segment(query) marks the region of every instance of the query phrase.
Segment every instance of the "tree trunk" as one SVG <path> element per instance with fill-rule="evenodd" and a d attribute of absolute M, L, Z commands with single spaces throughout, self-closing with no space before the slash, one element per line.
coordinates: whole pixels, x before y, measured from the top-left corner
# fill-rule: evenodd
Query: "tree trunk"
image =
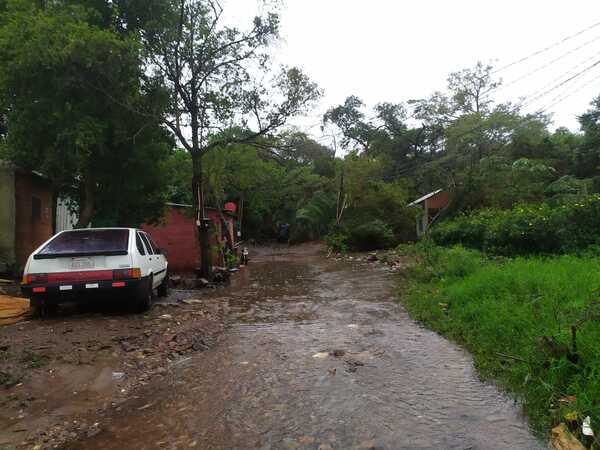
<path fill-rule="evenodd" d="M 200 247 L 200 276 L 210 280 L 212 277 L 212 256 L 210 246 L 210 220 L 206 217 L 203 190 L 203 180 L 201 155 L 198 153 L 192 153 L 193 170 L 192 187 L 194 202 L 196 224 Z"/>
<path fill-rule="evenodd" d="M 75 228 L 79 229 L 88 227 L 95 212 L 95 182 L 94 177 L 89 174 L 85 176 L 80 203 L 78 222 Z"/>

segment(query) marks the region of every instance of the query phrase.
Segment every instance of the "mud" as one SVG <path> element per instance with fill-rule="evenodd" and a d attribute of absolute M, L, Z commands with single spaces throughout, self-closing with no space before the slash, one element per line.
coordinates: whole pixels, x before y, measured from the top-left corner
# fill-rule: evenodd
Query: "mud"
<path fill-rule="evenodd" d="M 468 353 L 413 322 L 396 302 L 392 275 L 384 266 L 357 260 L 346 262 L 325 259 L 316 245 L 299 249 L 272 249 L 255 254 L 250 266 L 234 276 L 232 287 L 204 294 L 201 302 L 181 303 L 182 295 L 170 301 L 185 307 L 161 307 L 148 317 L 72 316 L 53 324 L 32 322 L 12 331 L 11 338 L 37 333 L 36 327 L 54 327 L 58 346 L 65 338 L 64 325 L 75 329 L 73 322 L 91 323 L 77 339 L 106 340 L 94 336 L 94 331 L 102 336 L 111 321 L 122 322 L 116 336 L 133 327 L 132 351 L 118 343 L 117 352 L 107 348 L 107 354 L 71 374 L 56 369 L 57 380 L 68 380 L 63 386 L 57 381 L 49 382 L 43 369 L 36 369 L 49 388 L 65 398 L 54 404 L 35 405 L 35 400 L 22 410 L 24 417 L 2 418 L 0 444 L 8 448 L 36 444 L 41 448 L 59 443 L 30 432 L 7 444 L 5 440 L 20 429 L 52 427 L 61 418 L 64 448 L 72 449 L 318 449 L 533 449 L 546 447 L 533 436 L 517 406 L 491 385 L 478 380 Z M 193 343 L 195 333 L 215 339 L 199 352 L 184 350 L 172 357 L 140 332 L 164 337 L 169 332 L 159 315 L 173 315 L 168 322 L 179 321 L 182 328 L 192 328 L 183 337 Z M 156 349 L 156 363 L 134 369 L 133 357 L 142 348 Z M 35 384 L 35 375 L 18 387 L 8 389 L 12 396 L 19 388 L 31 392 Z M 124 366 L 131 373 L 122 381 L 113 380 L 113 371 Z M 195 313 L 202 313 L 203 326 L 189 325 L 186 318 Z M 225 332 L 207 333 L 208 328 L 224 326 Z M 37 408 L 49 412 L 49 417 L 31 412 Z M 41 387 L 31 396 L 44 398 Z M 76 384 L 86 387 L 70 394 Z M 7 331 L 1 329 L 0 334 L 5 342 Z M 130 386 L 122 387 L 126 380 L 134 380 Z M 142 379 L 145 369 L 151 375 Z"/>

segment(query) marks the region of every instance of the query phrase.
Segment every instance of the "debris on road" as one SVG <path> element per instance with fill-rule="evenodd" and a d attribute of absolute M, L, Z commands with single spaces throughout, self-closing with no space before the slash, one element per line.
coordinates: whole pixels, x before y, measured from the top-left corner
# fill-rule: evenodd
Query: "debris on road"
<path fill-rule="evenodd" d="M 350 359 L 345 360 L 345 362 L 347 366 L 346 371 L 349 373 L 353 373 L 357 371 L 359 366 L 360 367 L 366 366 L 365 365 L 365 363 L 361 361 L 354 359 L 350 358 Z"/>
<path fill-rule="evenodd" d="M 586 450 L 585 446 L 569 431 L 567 426 L 563 423 L 556 427 L 552 430 L 551 445 L 554 450 Z"/>
<path fill-rule="evenodd" d="M 157 306 L 173 303 L 181 307 L 163 315 L 158 307 L 144 315 L 131 315 L 127 309 L 119 315 L 100 313 L 89 308 L 119 308 L 118 304 L 114 306 L 98 305 L 67 305 L 61 308 L 61 314 L 42 320 L 27 321 L 0 328 L 0 389 L 6 390 L 0 403 L 5 417 L 22 418 L 9 422 L 0 433 L 0 442 L 12 448 L 32 448 L 43 442 L 42 448 L 61 448 L 64 442 L 99 434 L 100 428 L 93 426 L 99 413 L 106 409 L 117 408 L 124 402 L 135 397 L 141 388 L 169 373 L 169 369 L 186 365 L 195 353 L 207 351 L 217 344 L 216 336 L 224 330 L 222 310 L 214 311 L 210 302 L 186 298 L 186 291 L 173 291 L 170 299 L 158 301 Z M 21 305 L 23 311 L 29 311 L 28 300 L 11 298 L 9 302 L 0 302 L 0 318 L 8 315 L 6 305 Z M 77 418 L 77 422 L 65 421 L 64 417 Z M 65 408 L 69 411 L 66 416 L 62 412 Z"/>
<path fill-rule="evenodd" d="M 591 420 L 590 416 L 587 416 L 584 420 L 582 426 L 582 432 L 585 436 L 589 436 L 593 437 L 594 433 L 591 427 Z"/>
<path fill-rule="evenodd" d="M 186 300 L 182 300 L 182 304 L 183 303 L 187 305 L 196 305 L 204 303 L 200 300 L 196 299 L 184 299 Z"/>
<path fill-rule="evenodd" d="M 30 314 L 30 307 L 29 300 L 22 298 L 0 295 L 0 326 L 5 325 L 12 325 L 28 318 Z"/>

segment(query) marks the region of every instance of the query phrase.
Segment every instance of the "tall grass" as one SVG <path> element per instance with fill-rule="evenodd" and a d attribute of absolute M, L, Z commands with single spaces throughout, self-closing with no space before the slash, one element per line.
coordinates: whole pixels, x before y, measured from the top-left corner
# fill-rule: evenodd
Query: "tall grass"
<path fill-rule="evenodd" d="M 539 430 L 547 431 L 550 425 L 570 419 L 574 432 L 585 417 L 590 416 L 596 433 L 600 433 L 600 304 L 596 303 L 600 286 L 600 259 L 592 257 L 561 256 L 550 258 L 526 258 L 489 260 L 480 253 L 458 247 L 446 249 L 425 244 L 405 250 L 412 252 L 418 262 L 408 273 L 402 296 L 407 308 L 414 318 L 465 346 L 473 353 L 476 366 L 484 378 L 494 379 L 521 399 L 533 425 Z M 577 333 L 573 340 L 573 326 Z"/>

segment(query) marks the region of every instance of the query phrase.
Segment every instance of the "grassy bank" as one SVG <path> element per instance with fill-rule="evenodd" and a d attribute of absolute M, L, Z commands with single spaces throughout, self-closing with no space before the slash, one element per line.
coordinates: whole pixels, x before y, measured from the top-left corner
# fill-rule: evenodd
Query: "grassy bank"
<path fill-rule="evenodd" d="M 424 324 L 466 347 L 474 356 L 475 364 L 483 378 L 493 380 L 519 397 L 535 429 L 546 432 L 555 423 L 568 422 L 573 430 L 581 430 L 581 422 L 589 415 L 596 434 L 600 433 L 600 306 L 598 302 L 600 285 L 600 258 L 565 256 L 549 258 L 488 259 L 481 253 L 459 247 L 443 248 L 425 244 L 402 248 L 418 262 L 406 271 L 401 296 L 410 314 Z M 594 445 L 592 439 L 579 436 L 590 447 Z"/>

